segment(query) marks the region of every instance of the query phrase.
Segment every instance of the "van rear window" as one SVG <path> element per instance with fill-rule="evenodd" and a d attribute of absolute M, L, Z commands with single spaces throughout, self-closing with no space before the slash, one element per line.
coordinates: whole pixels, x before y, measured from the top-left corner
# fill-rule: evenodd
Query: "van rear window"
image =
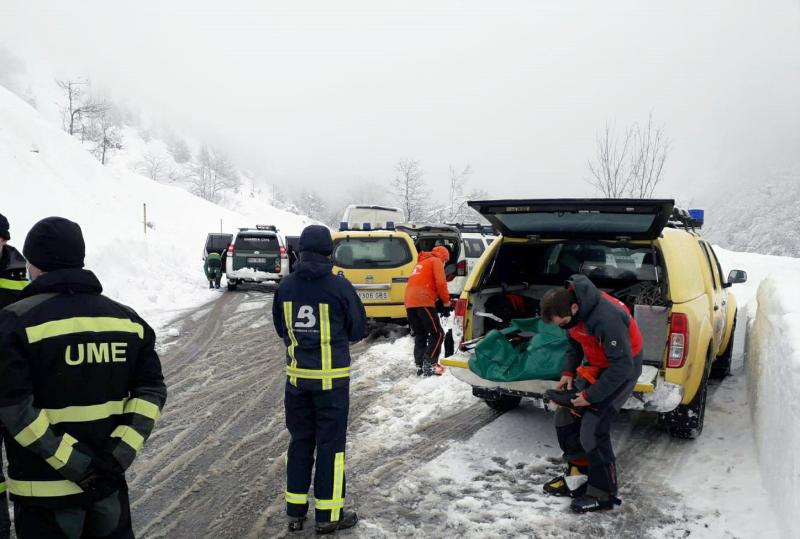
<path fill-rule="evenodd" d="M 482 240 L 478 239 L 470 238 L 464 238 L 465 254 L 466 258 L 479 258 L 483 253 L 485 249 L 485 245 Z"/>
<path fill-rule="evenodd" d="M 412 254 L 407 243 L 401 239 L 388 237 L 382 238 L 351 238 L 336 239 L 332 257 L 335 265 L 345 268 L 386 268 L 402 266 L 412 261 Z"/>
<path fill-rule="evenodd" d="M 420 237 L 415 240 L 415 246 L 419 252 L 427 251 L 430 252 L 434 247 L 441 246 L 445 247 L 449 253 L 449 263 L 456 263 L 460 255 L 460 242 L 458 237 L 454 236 L 426 236 L 424 237 Z"/>
<path fill-rule="evenodd" d="M 260 235 L 238 235 L 236 239 L 235 246 L 236 250 L 248 250 L 271 251 L 279 251 L 279 243 L 276 236 Z"/>

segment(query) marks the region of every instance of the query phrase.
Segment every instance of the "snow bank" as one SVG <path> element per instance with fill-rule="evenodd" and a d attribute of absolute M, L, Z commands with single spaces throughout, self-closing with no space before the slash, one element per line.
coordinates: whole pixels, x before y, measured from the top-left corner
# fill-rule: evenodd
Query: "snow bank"
<path fill-rule="evenodd" d="M 764 280 L 758 288 L 758 309 L 749 334 L 747 367 L 748 387 L 757 443 L 763 474 L 770 487 L 771 495 L 777 514 L 782 516 L 782 527 L 786 537 L 800 537 L 800 523 L 793 517 L 800 512 L 800 458 L 797 451 L 800 446 L 800 401 L 797 397 L 800 386 L 800 289 L 796 275 L 793 281 L 771 277 Z"/>
<path fill-rule="evenodd" d="M 81 146 L 80 142 L 46 121 L 36 110 L 4 88 L 0 87 L 0 168 L 2 175 L 0 210 L 10 221 L 11 244 L 21 248 L 29 228 L 41 218 L 53 215 L 63 216 L 78 222 L 82 227 L 87 245 L 86 267 L 98 275 L 108 296 L 130 305 L 152 324 L 159 326 L 183 310 L 213 299 L 220 292 L 208 290 L 202 271 L 202 249 L 207 233 L 224 229 L 230 233 L 240 226 L 251 226 L 258 222 L 271 223 L 290 233 L 302 228 L 304 218 L 272 215 L 268 212 L 255 216 L 230 211 L 194 196 L 181 189 L 158 183 L 121 168 L 103 166 Z M 147 204 L 147 220 L 153 226 L 144 230 L 143 204 Z"/>
<path fill-rule="evenodd" d="M 714 247 L 725 269 L 745 269 L 748 273 L 748 282 L 743 285 L 735 285 L 732 290 L 737 300 L 740 330 L 746 329 L 746 339 L 739 339 L 735 346 L 734 358 L 746 356 L 744 363 L 747 382 L 747 396 L 753 421 L 753 432 L 762 476 L 784 536 L 789 537 L 800 537 L 800 524 L 793 517 L 800 509 L 800 488 L 798 482 L 800 471 L 800 458 L 796 451 L 800 438 L 800 402 L 796 397 L 800 389 L 800 259 L 795 258 L 731 252 Z M 738 353 L 746 344 L 745 354 Z M 737 338 L 743 333 L 737 330 Z"/>

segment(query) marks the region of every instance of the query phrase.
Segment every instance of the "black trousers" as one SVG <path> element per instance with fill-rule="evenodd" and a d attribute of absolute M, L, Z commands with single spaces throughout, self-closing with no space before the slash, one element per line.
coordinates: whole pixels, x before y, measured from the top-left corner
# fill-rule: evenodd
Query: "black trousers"
<path fill-rule="evenodd" d="M 626 383 L 603 401 L 583 409 L 581 415 L 576 416 L 567 408 L 559 408 L 556 412 L 556 430 L 559 443 L 567 462 L 583 465 L 588 461 L 588 471 L 587 494 L 605 500 L 610 496 L 616 496 L 618 488 L 615 455 L 612 446 L 610 432 L 612 420 L 633 392 L 638 376 Z M 641 367 L 637 372 L 641 374 Z"/>
<path fill-rule="evenodd" d="M 14 502 L 14 524 L 18 539 L 134 539 L 132 527 L 128 493 L 126 487 L 97 502 L 85 506 L 56 509 L 51 509 Z"/>
<path fill-rule="evenodd" d="M 2 436 L 0 436 L 0 492 L 0 518 L 0 539 L 8 539 L 10 535 L 11 522 L 9 512 L 6 482 L 3 474 L 2 463 Z"/>
<path fill-rule="evenodd" d="M 438 315 L 434 307 L 415 307 L 406 309 L 410 327 L 415 337 L 414 354 L 415 364 L 419 367 L 423 366 L 423 361 L 427 361 L 431 363 L 436 363 L 439 357 L 441 348 L 444 338 L 444 334 L 439 319 Z"/>
<path fill-rule="evenodd" d="M 287 455 L 287 486 L 286 491 L 287 513 L 290 517 L 304 517 L 309 507 L 308 494 L 316 456 L 316 464 L 314 476 L 315 516 L 318 523 L 325 523 L 340 520 L 345 498 L 345 458 L 346 432 L 349 408 L 349 385 L 328 390 L 304 390 L 296 388 L 287 381 L 285 392 L 286 423 L 291 438 Z"/>

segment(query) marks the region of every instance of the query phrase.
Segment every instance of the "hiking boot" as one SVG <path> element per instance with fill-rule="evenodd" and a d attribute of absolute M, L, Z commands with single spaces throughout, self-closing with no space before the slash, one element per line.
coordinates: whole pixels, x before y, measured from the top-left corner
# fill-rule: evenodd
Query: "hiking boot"
<path fill-rule="evenodd" d="M 571 502 L 571 509 L 577 513 L 582 513 L 613 509 L 615 505 L 621 505 L 621 500 L 614 496 L 610 495 L 605 501 L 589 495 L 583 495 L 576 498 Z"/>
<path fill-rule="evenodd" d="M 546 390 L 544 394 L 545 398 L 560 406 L 575 409 L 570 400 L 575 399 L 579 392 L 576 388 L 563 390 L 550 389 Z"/>
<path fill-rule="evenodd" d="M 315 530 L 317 534 L 329 534 L 341 530 L 351 528 L 358 522 L 358 517 L 355 511 L 343 510 L 339 520 L 337 521 L 325 523 L 316 523 Z"/>
<path fill-rule="evenodd" d="M 288 517 L 288 532 L 302 531 L 303 527 L 306 517 L 305 516 L 301 517 Z"/>
<path fill-rule="evenodd" d="M 424 363 L 423 361 L 422 372 L 422 376 L 427 377 L 431 376 L 434 374 L 432 364 L 431 366 L 430 362 L 425 361 Z"/>
<path fill-rule="evenodd" d="M 576 498 L 584 495 L 587 487 L 588 476 L 577 465 L 569 465 L 567 472 L 563 475 L 554 478 L 547 482 L 543 487 L 545 493 L 553 496 L 570 497 Z"/>
<path fill-rule="evenodd" d="M 416 374 L 417 376 L 421 376 L 423 373 L 423 367 L 419 365 L 417 365 L 416 370 Z"/>
<path fill-rule="evenodd" d="M 209 289 L 213 289 L 214 287 L 214 286 L 213 282 L 210 282 L 209 285 Z"/>

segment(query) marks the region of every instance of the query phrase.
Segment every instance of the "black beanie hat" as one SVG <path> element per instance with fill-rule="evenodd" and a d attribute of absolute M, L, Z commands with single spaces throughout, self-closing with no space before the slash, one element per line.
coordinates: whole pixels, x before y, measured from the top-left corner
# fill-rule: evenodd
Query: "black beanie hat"
<path fill-rule="evenodd" d="M 327 227 L 320 225 L 308 225 L 302 232 L 299 241 L 299 252 L 314 252 L 328 257 L 333 251 L 334 246 L 330 232 Z"/>
<path fill-rule="evenodd" d="M 10 228 L 9 223 L 6 217 L 0 214 L 0 237 L 7 241 L 10 239 L 9 228 Z"/>
<path fill-rule="evenodd" d="M 61 269 L 78 268 L 84 268 L 85 245 L 80 226 L 76 223 L 61 217 L 49 217 L 39 221 L 32 227 L 25 240 L 23 250 L 24 255 L 30 263 L 43 271 L 53 271 Z"/>

